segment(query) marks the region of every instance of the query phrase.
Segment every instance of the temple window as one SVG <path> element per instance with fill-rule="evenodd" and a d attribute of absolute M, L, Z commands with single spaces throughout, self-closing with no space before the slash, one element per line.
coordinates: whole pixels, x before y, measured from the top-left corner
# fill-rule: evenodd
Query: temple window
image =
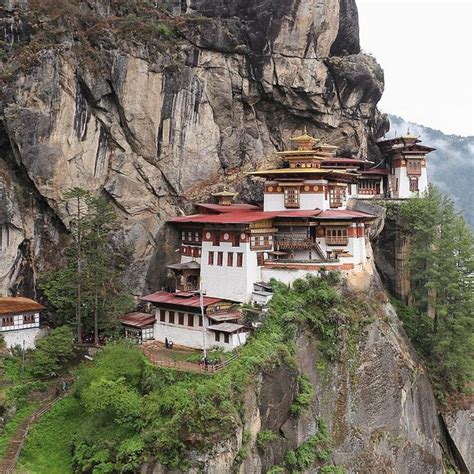
<path fill-rule="evenodd" d="M 222 266 L 223 264 L 223 252 L 218 252 L 217 255 L 217 264 L 218 266 Z"/>
<path fill-rule="evenodd" d="M 237 253 L 237 267 L 242 267 L 243 265 L 243 253 Z"/>
<path fill-rule="evenodd" d="M 199 315 L 198 318 L 198 324 L 201 328 L 203 325 L 203 319 L 201 315 Z"/>
<path fill-rule="evenodd" d="M 419 190 L 418 183 L 418 178 L 414 177 L 413 176 L 410 180 L 409 184 L 410 186 L 410 190 L 411 192 L 415 192 Z"/>
<path fill-rule="evenodd" d="M 326 229 L 326 243 L 329 245 L 347 245 L 348 241 L 347 228 L 345 227 L 330 227 Z"/>
<path fill-rule="evenodd" d="M 220 333 L 217 331 L 215 331 L 215 340 L 216 342 L 220 342 Z"/>
<path fill-rule="evenodd" d="M 300 198 L 299 196 L 300 192 L 298 188 L 294 187 L 289 187 L 284 189 L 284 204 L 286 208 L 299 208 L 300 206 Z"/>
<path fill-rule="evenodd" d="M 24 315 L 23 318 L 23 324 L 31 324 L 35 322 L 35 316 L 32 314 L 28 315 Z"/>
<path fill-rule="evenodd" d="M 174 324 L 175 322 L 175 312 L 173 311 L 169 311 L 169 323 Z"/>
<path fill-rule="evenodd" d="M 224 334 L 224 341 L 225 343 L 229 343 L 229 334 L 225 333 Z"/>
<path fill-rule="evenodd" d="M 160 310 L 160 322 L 165 322 L 166 318 L 165 319 L 166 313 L 166 311 L 164 310 Z"/>
<path fill-rule="evenodd" d="M 233 252 L 228 252 L 227 257 L 227 265 L 228 267 L 232 267 L 233 265 Z"/>
<path fill-rule="evenodd" d="M 421 168 L 422 168 L 420 160 L 408 160 L 407 163 L 407 173 L 410 175 L 421 175 Z"/>
<path fill-rule="evenodd" d="M 2 318 L 2 327 L 11 326 L 15 325 L 14 324 L 14 317 L 12 316 L 7 316 Z"/>
<path fill-rule="evenodd" d="M 178 313 L 178 324 L 180 325 L 184 325 L 184 313 Z"/>
<path fill-rule="evenodd" d="M 188 325 L 189 327 L 193 327 L 194 325 L 194 315 L 192 314 L 188 314 Z"/>
<path fill-rule="evenodd" d="M 330 187 L 329 191 L 329 195 L 330 207 L 333 208 L 342 207 L 343 203 L 343 195 L 344 197 L 343 190 L 339 187 Z"/>
<path fill-rule="evenodd" d="M 214 252 L 212 251 L 210 251 L 208 255 L 208 265 L 214 265 Z"/>

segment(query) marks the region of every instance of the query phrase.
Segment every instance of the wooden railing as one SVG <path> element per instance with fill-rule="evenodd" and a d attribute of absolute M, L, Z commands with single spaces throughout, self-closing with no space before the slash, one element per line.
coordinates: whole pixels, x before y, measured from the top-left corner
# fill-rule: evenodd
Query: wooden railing
<path fill-rule="evenodd" d="M 234 354 L 229 359 L 217 364 L 208 364 L 206 365 L 192 362 L 184 361 L 168 360 L 160 358 L 158 355 L 144 348 L 142 348 L 144 354 L 152 364 L 158 367 L 171 369 L 181 371 L 205 374 L 213 374 L 225 368 L 233 361 L 238 358 L 238 354 Z"/>

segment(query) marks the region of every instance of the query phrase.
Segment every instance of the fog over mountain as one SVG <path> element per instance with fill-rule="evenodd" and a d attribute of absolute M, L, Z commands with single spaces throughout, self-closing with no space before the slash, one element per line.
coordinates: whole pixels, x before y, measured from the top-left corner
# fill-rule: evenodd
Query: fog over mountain
<path fill-rule="evenodd" d="M 386 137 L 392 137 L 406 132 L 408 127 L 413 134 L 419 135 L 424 144 L 437 149 L 428 155 L 428 175 L 431 182 L 436 185 L 445 193 L 452 197 L 472 227 L 474 226 L 474 136 L 465 137 L 456 135 L 447 135 L 440 131 L 422 125 L 407 121 L 397 116 L 389 115 L 391 127 Z"/>

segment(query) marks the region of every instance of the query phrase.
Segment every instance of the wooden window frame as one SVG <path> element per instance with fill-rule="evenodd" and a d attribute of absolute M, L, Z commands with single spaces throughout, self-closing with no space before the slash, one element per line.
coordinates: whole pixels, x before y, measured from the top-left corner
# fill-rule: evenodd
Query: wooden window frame
<path fill-rule="evenodd" d="M 209 251 L 208 256 L 208 265 L 212 266 L 213 264 L 214 266 L 214 251 Z"/>
<path fill-rule="evenodd" d="M 203 319 L 202 315 L 199 315 L 198 318 L 198 326 L 201 327 L 203 326 Z"/>
<path fill-rule="evenodd" d="M 33 314 L 28 314 L 23 316 L 23 324 L 31 324 L 35 323 L 35 315 Z"/>
<path fill-rule="evenodd" d="M 420 160 L 416 159 L 408 159 L 407 162 L 407 174 L 409 175 L 416 176 L 420 176 L 422 172 L 422 165 Z"/>
<path fill-rule="evenodd" d="M 410 177 L 409 178 L 409 188 L 410 192 L 418 192 L 419 190 L 419 181 L 418 177 L 414 176 Z"/>
<path fill-rule="evenodd" d="M 220 342 L 220 333 L 219 331 L 215 331 L 215 342 Z"/>
<path fill-rule="evenodd" d="M 236 266 L 239 267 L 243 267 L 243 253 L 241 252 L 237 252 Z"/>
<path fill-rule="evenodd" d="M 338 208 L 343 206 L 344 196 L 344 190 L 340 188 L 342 187 L 336 186 L 330 186 L 329 189 L 329 200 L 330 208 Z"/>
<path fill-rule="evenodd" d="M 169 311 L 169 315 L 168 322 L 171 324 L 175 324 L 175 311 Z"/>
<path fill-rule="evenodd" d="M 190 313 L 188 313 L 187 324 L 188 327 L 194 327 L 194 314 Z"/>
<path fill-rule="evenodd" d="M 161 309 L 159 310 L 160 312 L 160 322 L 166 322 L 166 310 Z"/>
<path fill-rule="evenodd" d="M 229 267 L 233 267 L 233 252 L 228 252 L 227 255 L 227 266 Z"/>
<path fill-rule="evenodd" d="M 228 343 L 227 344 L 230 342 L 230 335 L 228 333 L 224 333 L 224 343 Z"/>
<path fill-rule="evenodd" d="M 326 245 L 337 246 L 339 245 L 344 246 L 348 245 L 349 241 L 348 232 L 348 227 L 327 227 L 325 235 L 326 235 Z"/>
<path fill-rule="evenodd" d="M 299 208 L 300 206 L 300 189 L 297 187 L 285 187 L 284 190 L 284 204 L 285 208 Z"/>
<path fill-rule="evenodd" d="M 184 318 L 185 314 L 181 312 L 178 312 L 178 324 L 180 325 L 184 325 Z"/>
<path fill-rule="evenodd" d="M 218 251 L 217 254 L 217 266 L 223 266 L 223 253 L 222 251 Z"/>

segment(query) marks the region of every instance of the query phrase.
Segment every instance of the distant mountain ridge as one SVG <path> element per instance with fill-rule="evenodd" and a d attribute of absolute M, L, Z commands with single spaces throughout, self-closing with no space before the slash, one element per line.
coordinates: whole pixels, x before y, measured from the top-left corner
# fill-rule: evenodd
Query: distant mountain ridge
<path fill-rule="evenodd" d="M 445 193 L 451 196 L 465 216 L 470 225 L 474 228 L 474 136 L 465 137 L 456 135 L 449 135 L 437 130 L 415 123 L 407 121 L 400 117 L 389 114 L 390 130 L 386 135 L 386 139 L 407 132 L 408 127 L 411 133 L 419 135 L 425 145 L 433 147 L 437 150 L 428 155 L 428 179 L 442 190 Z"/>

